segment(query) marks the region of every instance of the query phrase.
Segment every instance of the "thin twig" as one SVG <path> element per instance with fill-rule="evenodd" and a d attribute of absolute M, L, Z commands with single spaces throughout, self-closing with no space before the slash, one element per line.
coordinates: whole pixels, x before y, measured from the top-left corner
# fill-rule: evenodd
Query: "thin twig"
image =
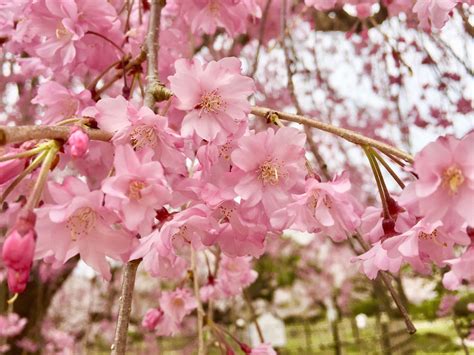
<path fill-rule="evenodd" d="M 405 187 L 405 185 L 403 182 L 398 176 L 395 172 L 390 166 L 374 149 L 370 148 L 370 150 L 373 155 L 384 167 L 387 171 L 402 189 L 406 188 Z"/>
<path fill-rule="evenodd" d="M 252 106 L 251 113 L 259 117 L 266 118 L 271 114 L 276 114 L 280 119 L 310 126 L 326 132 L 331 133 L 355 144 L 363 146 L 366 145 L 372 146 L 385 154 L 389 154 L 413 164 L 413 157 L 409 154 L 383 142 L 370 138 L 351 130 L 335 126 L 310 118 L 304 116 L 276 111 L 266 107 Z"/>
<path fill-rule="evenodd" d="M 263 333 L 259 324 L 258 321 L 255 309 L 247 292 L 244 289 L 243 293 L 244 299 L 250 311 L 252 320 L 254 323 L 261 343 L 265 343 Z"/>
<path fill-rule="evenodd" d="M 261 50 L 263 39 L 265 32 L 265 28 L 268 16 L 269 9 L 271 5 L 272 1 L 273 0 L 267 0 L 262 16 L 260 25 L 259 32 L 258 44 L 252 67 L 252 70 L 249 76 L 253 78 L 257 70 L 259 61 L 259 55 Z"/>

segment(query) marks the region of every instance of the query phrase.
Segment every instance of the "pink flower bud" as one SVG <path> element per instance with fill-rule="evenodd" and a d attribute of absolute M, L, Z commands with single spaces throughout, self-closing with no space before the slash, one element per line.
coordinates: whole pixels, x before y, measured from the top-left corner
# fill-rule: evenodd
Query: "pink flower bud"
<path fill-rule="evenodd" d="M 76 126 L 71 129 L 71 133 L 67 142 L 70 147 L 70 153 L 73 157 L 77 158 L 81 158 L 87 153 L 89 145 L 89 137 L 83 130 Z"/>
<path fill-rule="evenodd" d="M 163 316 L 164 312 L 160 309 L 155 308 L 153 309 L 149 309 L 146 313 L 142 321 L 142 326 L 146 329 L 150 331 L 153 331 L 158 325 Z"/>
<path fill-rule="evenodd" d="M 9 268 L 16 270 L 22 270 L 29 269 L 32 263 L 35 247 L 35 235 L 33 230 L 28 231 L 24 236 L 20 234 L 16 228 L 8 235 L 4 243 L 2 250 L 2 258 L 5 265 Z"/>
<path fill-rule="evenodd" d="M 30 269 L 29 268 L 25 270 L 16 270 L 9 268 L 8 269 L 7 276 L 8 286 L 11 293 L 22 293 L 26 288 L 27 283 L 29 278 Z"/>

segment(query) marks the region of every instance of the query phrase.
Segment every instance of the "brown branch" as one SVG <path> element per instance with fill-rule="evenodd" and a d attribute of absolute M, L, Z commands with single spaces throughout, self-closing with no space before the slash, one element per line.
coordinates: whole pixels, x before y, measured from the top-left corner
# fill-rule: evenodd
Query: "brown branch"
<path fill-rule="evenodd" d="M 276 111 L 264 107 L 252 106 L 251 113 L 259 117 L 267 119 L 271 115 L 277 115 L 279 119 L 298 123 L 319 129 L 326 132 L 331 133 L 355 144 L 363 146 L 366 145 L 373 147 L 377 149 L 385 154 L 389 154 L 411 163 L 414 161 L 411 155 L 390 145 L 374 139 L 365 136 L 359 133 L 344 128 L 338 127 L 310 118 L 304 116 Z"/>
<path fill-rule="evenodd" d="M 64 126 L 42 126 L 29 125 L 25 126 L 0 126 L 0 146 L 8 144 L 19 143 L 31 140 L 50 139 L 56 139 L 65 141 L 69 138 L 70 132 L 70 127 Z M 84 128 L 85 134 L 86 132 L 91 140 L 108 141 L 111 139 L 113 134 L 109 132 L 97 129 L 92 129 Z"/>
<path fill-rule="evenodd" d="M 136 276 L 136 272 L 141 260 L 141 259 L 128 262 L 124 270 L 122 282 L 119 309 L 116 329 L 114 338 L 114 342 L 111 348 L 111 355 L 126 355 L 127 335 L 130 318 L 135 280 Z"/>

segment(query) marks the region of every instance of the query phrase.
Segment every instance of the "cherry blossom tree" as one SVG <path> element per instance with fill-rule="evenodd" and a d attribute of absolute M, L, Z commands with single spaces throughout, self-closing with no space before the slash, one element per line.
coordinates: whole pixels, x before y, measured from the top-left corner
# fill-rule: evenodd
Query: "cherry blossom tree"
<path fill-rule="evenodd" d="M 259 277 L 253 266 L 268 254 L 278 260 L 284 244 L 281 238 L 286 233 L 312 233 L 310 246 L 291 250 L 302 258 L 297 271 L 307 285 L 327 285 L 319 292 L 308 292 L 314 305 L 329 296 L 342 312 L 350 297 L 352 280 L 365 274 L 404 320 L 409 334 L 416 331 L 407 309 L 400 279 L 405 270 L 438 279 L 449 292 L 473 286 L 474 280 L 474 145 L 472 94 L 472 0 L 347 0 L 111 0 L 25 0 L 0 2 L 1 105 L 0 118 L 0 231 L 3 236 L 1 275 L 5 285 L 0 324 L 3 351 L 39 352 L 44 343 L 52 354 L 75 342 L 46 319 L 48 305 L 79 262 L 89 265 L 100 278 L 114 284 L 117 264 L 123 268 L 120 292 L 109 301 L 118 303 L 111 353 L 125 354 L 138 266 L 157 281 L 155 304 L 141 314 L 142 332 L 166 337 L 186 330 L 191 319 L 198 354 L 205 354 L 213 339 L 225 353 L 276 354 L 260 333 L 261 345 L 252 348 L 212 317 L 217 302 L 242 297 L 254 312 L 248 289 Z M 332 257 L 318 255 L 324 247 Z M 351 270 L 341 277 L 341 267 Z"/>

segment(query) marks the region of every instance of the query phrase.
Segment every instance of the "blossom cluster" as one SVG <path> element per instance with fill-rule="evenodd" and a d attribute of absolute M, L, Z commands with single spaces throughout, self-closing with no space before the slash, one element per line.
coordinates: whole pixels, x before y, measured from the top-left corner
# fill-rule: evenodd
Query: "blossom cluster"
<path fill-rule="evenodd" d="M 358 196 L 358 182 L 347 170 L 326 178 L 306 156 L 308 136 L 295 126 L 285 125 L 270 115 L 267 123 L 252 121 L 252 102 L 258 102 L 259 83 L 246 75 L 245 61 L 222 52 L 211 60 L 208 55 L 197 56 L 192 52 L 214 40 L 222 33 L 235 40 L 231 49 L 245 42 L 245 36 L 259 37 L 259 44 L 281 41 L 281 15 L 295 11 L 290 1 L 242 0 L 169 0 L 161 11 L 159 61 L 156 68 L 159 89 L 170 91 L 166 98 L 151 107 L 144 105 L 143 74 L 148 69 L 142 45 L 150 15 L 147 0 L 127 10 L 121 1 L 93 0 L 25 1 L 0 6 L 0 34 L 1 54 L 16 56 L 12 71 L 16 81 L 32 78 L 28 85 L 38 87 L 32 97 L 21 95 L 42 127 L 67 128 L 66 138 L 28 140 L 3 146 L 0 157 L 0 228 L 8 230 L 2 246 L 3 273 L 12 294 L 25 292 L 34 262 L 40 263 L 40 278 L 44 281 L 77 255 L 107 281 L 112 279 L 109 259 L 124 263 L 141 259 L 144 271 L 174 285 L 172 290 L 161 289 L 156 306 L 145 314 L 142 327 L 159 335 L 174 335 L 183 329 L 186 317 L 199 311 L 199 304 L 237 297 L 259 277 L 251 263 L 269 250 L 268 241 L 289 230 L 313 233 L 313 240 L 303 253 L 300 268 L 304 280 L 326 284 L 336 281 L 338 272 L 327 255 L 322 272 L 315 273 L 312 257 L 326 241 L 348 245 L 358 235 L 370 248 L 353 259 L 371 280 L 381 271 L 397 273 L 405 263 L 421 274 L 430 274 L 433 265 L 449 270 L 443 274 L 443 285 L 452 291 L 474 282 L 474 153 L 474 131 L 461 138 L 446 135 L 428 145 L 415 156 L 412 169 L 402 164 L 409 183 L 398 196 L 384 191 L 383 177 L 374 170 L 383 207 L 366 206 Z M 355 8 L 355 24 L 363 24 L 380 9 L 392 17 L 404 12 L 411 19 L 416 15 L 423 31 L 441 29 L 452 15 L 453 9 L 470 1 L 439 0 L 393 1 L 355 0 L 303 0 L 294 7 L 309 14 Z M 268 343 L 253 349 L 240 345 L 248 354 L 274 354 Z M 340 309 L 344 308 L 352 287 L 341 281 Z M 61 333 L 50 333 L 51 343 L 70 345 L 71 339 Z M 331 256 L 348 260 L 350 252 L 330 246 Z M 14 318 L 2 320 L 7 331 L 13 323 L 17 332 L 25 325 Z M 461 98 L 459 112 L 469 111 L 470 102 Z M 9 125 L 25 123 L 7 116 Z M 326 289 L 313 299 L 331 296 Z M 189 288 L 190 280 L 198 284 L 197 291 Z M 363 146 L 374 160 L 377 153 Z M 103 133 L 102 139 L 93 139 L 97 132 Z M 198 42 L 189 46 L 190 36 Z"/>

